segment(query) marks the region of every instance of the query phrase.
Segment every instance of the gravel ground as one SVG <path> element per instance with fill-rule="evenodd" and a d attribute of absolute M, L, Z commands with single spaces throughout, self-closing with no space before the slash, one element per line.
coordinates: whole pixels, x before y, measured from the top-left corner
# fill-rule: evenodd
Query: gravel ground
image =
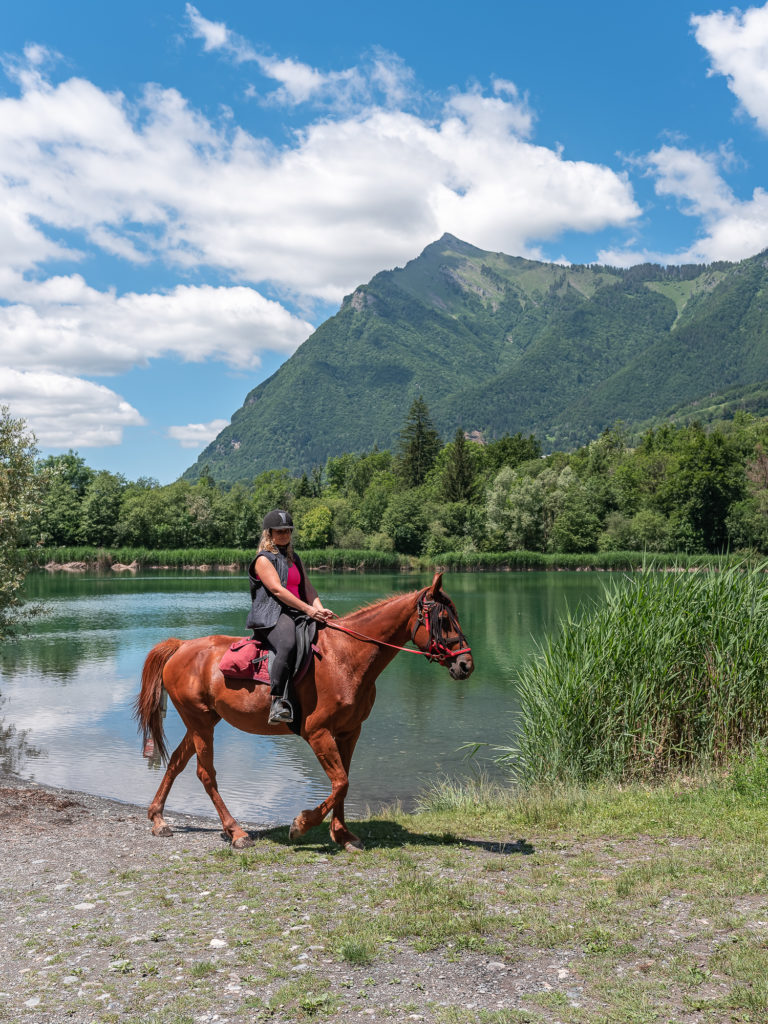
<path fill-rule="evenodd" d="M 67 792 L 0 775 L 0 859 L 0 1023 L 25 1024 L 285 1024 L 308 1021 L 425 1021 L 431 1024 L 713 1024 L 768 1020 L 768 985 L 764 982 L 768 928 L 762 849 L 745 839 L 725 857 L 717 844 L 678 838 L 558 837 L 543 830 L 528 841 L 509 835 L 497 841 L 428 833 L 404 815 L 380 816 L 354 825 L 370 849 L 361 855 L 344 853 L 319 828 L 299 844 L 288 844 L 286 827 L 266 830 L 243 821 L 255 843 L 245 853 L 233 853 L 216 820 L 168 813 L 175 834 L 167 839 L 152 838 L 145 809 L 80 793 Z"/>
<path fill-rule="evenodd" d="M 353 858 L 322 841 L 296 848 L 243 822 L 264 852 L 265 871 L 249 871 L 249 899 L 231 871 L 223 872 L 228 845 L 215 820 L 168 814 L 175 835 L 168 840 L 151 837 L 145 809 L 0 775 L 0 824 L 3 832 L 1 896 L 4 953 L 0 961 L 0 1021 L 47 1024 L 115 1021 L 184 1024 L 321 1019 L 344 1020 L 445 1021 L 456 1007 L 470 1019 L 521 1021 L 558 1018 L 516 1014 L 529 994 L 556 989 L 577 996 L 573 975 L 562 954 L 527 950 L 513 960 L 465 951 L 453 957 L 446 949 L 416 951 L 412 942 L 393 942 L 385 955 L 359 963 L 331 954 L 303 911 L 311 908 L 297 893 L 332 883 L 345 912 L 371 898 Z M 500 848 L 480 843 L 470 856 L 498 860 Z M 438 858 L 440 848 L 423 847 L 417 856 Z M 266 938 L 259 950 L 260 922 Z"/>

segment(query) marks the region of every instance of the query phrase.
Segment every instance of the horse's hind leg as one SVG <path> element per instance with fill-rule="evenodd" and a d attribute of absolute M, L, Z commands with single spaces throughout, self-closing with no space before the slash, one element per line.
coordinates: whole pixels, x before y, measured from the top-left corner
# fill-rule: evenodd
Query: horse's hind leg
<path fill-rule="evenodd" d="M 231 838 L 233 848 L 240 849 L 250 845 L 250 838 L 229 812 L 217 789 L 213 755 L 213 740 L 214 726 L 219 719 L 218 715 L 214 720 L 208 719 L 192 732 L 195 750 L 197 754 L 197 774 L 213 803 L 221 820 L 223 830 Z"/>
<path fill-rule="evenodd" d="M 289 837 L 294 839 L 304 834 L 310 829 L 320 824 L 330 811 L 334 811 L 332 822 L 337 828 L 331 834 L 333 839 L 348 850 L 358 850 L 363 848 L 359 839 L 347 830 L 343 822 L 343 802 L 348 789 L 348 775 L 343 759 L 336 741 L 328 730 L 322 729 L 310 734 L 307 739 L 331 782 L 332 788 L 330 795 L 316 808 L 302 810 L 295 818 L 290 828 Z M 336 811 L 337 804 L 342 808 L 342 820 L 339 820 Z"/>
<path fill-rule="evenodd" d="M 195 750 L 191 732 L 188 730 L 182 741 L 172 754 L 162 781 L 148 809 L 148 817 L 152 822 L 152 835 L 166 837 L 172 835 L 172 830 L 163 817 L 164 806 L 169 792 L 176 777 L 183 771 Z"/>

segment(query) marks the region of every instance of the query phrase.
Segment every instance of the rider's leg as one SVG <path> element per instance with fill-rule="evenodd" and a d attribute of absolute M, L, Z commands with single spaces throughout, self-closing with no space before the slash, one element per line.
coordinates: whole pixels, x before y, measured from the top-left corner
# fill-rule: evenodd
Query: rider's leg
<path fill-rule="evenodd" d="M 295 660 L 296 646 L 296 630 L 293 618 L 285 613 L 281 613 L 277 623 L 271 630 L 265 633 L 265 640 L 274 653 L 270 668 L 270 688 L 272 703 L 269 719 L 270 723 L 285 723 L 293 721 L 293 710 L 286 694 Z"/>

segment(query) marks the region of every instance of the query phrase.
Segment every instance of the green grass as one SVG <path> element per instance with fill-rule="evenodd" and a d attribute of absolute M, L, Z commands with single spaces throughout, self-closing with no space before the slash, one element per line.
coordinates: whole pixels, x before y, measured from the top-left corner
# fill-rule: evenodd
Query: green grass
<path fill-rule="evenodd" d="M 627 580 L 610 582 L 604 601 L 567 617 L 559 633 L 542 643 L 538 655 L 520 673 L 521 732 L 515 747 L 500 754 L 527 781 L 557 780 L 650 779 L 676 770 L 691 771 L 719 765 L 768 736 L 766 701 L 768 694 L 768 578 L 764 570 L 730 566 L 719 571 L 673 572 L 644 571 Z M 768 777 L 768 764 L 762 763 L 763 776 Z"/>

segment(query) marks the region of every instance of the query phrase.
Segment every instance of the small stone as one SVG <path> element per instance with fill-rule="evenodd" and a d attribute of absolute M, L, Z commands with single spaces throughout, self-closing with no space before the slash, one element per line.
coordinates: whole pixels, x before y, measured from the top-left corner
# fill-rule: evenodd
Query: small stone
<path fill-rule="evenodd" d="M 224 939 L 215 938 L 210 941 L 209 946 L 213 948 L 222 948 L 227 946 L 228 944 Z"/>
<path fill-rule="evenodd" d="M 83 910 L 83 911 L 87 910 L 94 909 L 95 905 L 94 903 L 84 902 L 76 905 L 75 904 L 73 909 L 78 910 Z"/>
<path fill-rule="evenodd" d="M 69 975 L 62 978 L 62 984 L 66 986 L 70 986 L 77 983 L 78 979 L 75 975 Z"/>
<path fill-rule="evenodd" d="M 558 979 L 563 980 L 570 976 L 570 971 L 565 968 L 560 968 L 557 972 Z"/>
<path fill-rule="evenodd" d="M 301 963 L 292 967 L 292 972 L 301 972 L 305 971 L 309 969 L 309 965 L 306 963 Z"/>
<path fill-rule="evenodd" d="M 34 996 L 24 1002 L 24 1005 L 28 1007 L 33 1008 L 39 1005 L 41 1001 L 41 996 Z"/>

